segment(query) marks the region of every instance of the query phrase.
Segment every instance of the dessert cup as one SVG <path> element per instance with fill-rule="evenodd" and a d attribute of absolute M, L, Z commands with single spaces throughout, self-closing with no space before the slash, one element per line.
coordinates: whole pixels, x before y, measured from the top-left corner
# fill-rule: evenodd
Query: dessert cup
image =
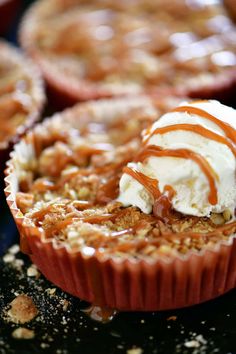
<path fill-rule="evenodd" d="M 20 31 L 20 41 L 23 47 L 39 66 L 47 82 L 50 94 L 56 104 L 67 106 L 79 101 L 109 97 L 129 95 L 140 93 L 151 93 L 207 98 L 215 98 L 226 101 L 231 99 L 236 83 L 236 29 L 226 12 L 223 5 L 219 3 L 189 5 L 183 0 L 174 2 L 164 1 L 155 2 L 138 0 L 131 3 L 122 1 L 118 4 L 111 1 L 93 1 L 89 5 L 82 0 L 56 0 L 50 1 L 40 0 L 31 7 L 23 19 Z M 71 39 L 65 42 L 64 37 Z"/>
<path fill-rule="evenodd" d="M 0 69 L 1 73 L 0 86 L 0 117 L 1 121 L 0 152 L 0 161 L 2 168 L 2 175 L 4 168 L 5 162 L 14 143 L 18 141 L 20 136 L 22 136 L 39 118 L 42 111 L 45 100 L 44 87 L 42 79 L 37 67 L 18 50 L 1 39 L 0 44 Z"/>
<path fill-rule="evenodd" d="M 27 253 L 43 274 L 52 282 L 68 293 L 99 306 L 131 311 L 150 311 L 172 309 L 194 305 L 214 298 L 234 288 L 236 283 L 235 232 L 236 225 L 232 224 L 214 225 L 205 218 L 180 217 L 176 215 L 171 225 L 166 225 L 161 221 L 132 207 L 122 207 L 115 199 L 117 184 L 113 183 L 114 177 L 119 177 L 125 164 L 133 159 L 139 148 L 140 140 L 140 131 L 176 104 L 176 98 L 158 101 L 144 96 L 134 98 L 124 98 L 85 103 L 78 105 L 55 116 L 38 125 L 19 143 L 15 145 L 6 169 L 6 197 L 20 234 L 21 250 Z M 90 170 L 91 166 L 96 169 L 97 177 Z M 135 229 L 134 235 L 130 235 L 130 227 Z M 176 231 L 169 237 L 169 228 Z"/>

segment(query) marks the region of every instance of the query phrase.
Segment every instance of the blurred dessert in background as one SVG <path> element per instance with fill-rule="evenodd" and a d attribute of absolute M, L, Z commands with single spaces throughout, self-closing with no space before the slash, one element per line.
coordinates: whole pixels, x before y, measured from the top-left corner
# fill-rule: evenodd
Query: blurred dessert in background
<path fill-rule="evenodd" d="M 24 134 L 26 130 L 32 126 L 36 120 L 38 120 L 42 111 L 45 100 L 45 97 L 43 83 L 38 68 L 16 48 L 1 39 L 0 44 L 0 123 L 1 127 L 0 134 L 0 151 L 1 173 L 2 175 L 5 163 L 5 162 L 12 144 L 18 141 L 20 136 Z"/>
<path fill-rule="evenodd" d="M 39 0 L 29 10 L 24 17 L 20 32 L 20 42 L 29 55 L 38 63 L 49 86 L 61 105 L 67 105 L 81 100 L 141 93 L 163 93 L 196 97 L 228 99 L 235 85 L 236 79 L 236 29 L 221 2 L 216 0 L 177 0 L 173 1 L 167 0 L 150 1 L 138 0 L 120 1 L 116 2 L 109 0 L 94 1 L 72 0 Z"/>

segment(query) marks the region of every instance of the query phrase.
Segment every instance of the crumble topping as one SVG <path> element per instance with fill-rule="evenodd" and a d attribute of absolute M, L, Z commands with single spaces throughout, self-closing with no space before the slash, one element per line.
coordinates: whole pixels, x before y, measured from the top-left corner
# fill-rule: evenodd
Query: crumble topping
<path fill-rule="evenodd" d="M 224 73 L 231 72 L 236 62 L 236 33 L 234 25 L 228 17 L 222 4 L 218 1 L 210 2 L 198 1 L 193 3 L 182 0 L 174 1 L 145 1 L 141 0 L 116 2 L 108 0 L 87 2 L 82 0 L 78 1 L 51 1 L 41 0 L 34 6 L 26 17 L 22 30 L 22 41 L 27 49 L 39 57 L 43 70 L 53 76 L 70 82 L 70 87 L 79 88 L 80 80 L 91 88 L 98 87 L 103 95 L 127 93 L 136 93 L 142 91 L 143 84 L 149 92 L 158 89 L 174 88 L 180 91 L 186 88 L 190 91 L 214 84 L 216 80 L 225 80 Z"/>
<path fill-rule="evenodd" d="M 21 134 L 22 126 L 27 123 L 30 115 L 35 115 L 43 100 L 43 94 L 41 91 L 41 82 L 36 72 L 35 74 L 29 63 L 25 63 L 25 58 L 21 55 L 19 51 L 10 46 L 4 42 L 0 40 L 0 122 L 1 126 L 0 137 L 0 145 L 3 143 L 8 141 L 17 134 Z"/>
<path fill-rule="evenodd" d="M 45 238 L 52 238 L 59 244 L 67 244 L 75 251 L 80 250 L 88 254 L 95 252 L 103 254 L 111 254 L 121 257 L 128 253 L 134 257 L 154 257 L 162 254 L 168 256 L 178 253 L 186 254 L 190 250 L 200 251 L 204 248 L 215 244 L 221 240 L 226 240 L 234 233 L 236 226 L 234 222 L 229 222 L 232 217 L 227 211 L 222 214 L 212 214 L 210 218 L 189 216 L 172 211 L 169 220 L 165 222 L 152 214 L 145 214 L 135 207 L 123 207 L 116 199 L 118 195 L 118 183 L 124 166 L 133 159 L 137 152 L 141 143 L 141 131 L 148 126 L 161 115 L 163 108 L 163 100 L 160 106 L 156 100 L 155 106 L 139 97 L 133 106 L 129 105 L 129 100 L 118 100 L 122 106 L 126 103 L 126 110 L 117 109 L 119 105 L 111 102 L 107 106 L 102 102 L 86 104 L 75 107 L 37 127 L 34 132 L 26 137 L 26 141 L 19 144 L 28 153 L 15 155 L 13 159 L 18 176 L 19 190 L 16 196 L 16 204 L 25 217 L 25 225 L 35 226 L 43 230 Z M 130 119 L 134 128 L 129 130 Z M 29 152 L 33 145 L 35 153 Z"/>

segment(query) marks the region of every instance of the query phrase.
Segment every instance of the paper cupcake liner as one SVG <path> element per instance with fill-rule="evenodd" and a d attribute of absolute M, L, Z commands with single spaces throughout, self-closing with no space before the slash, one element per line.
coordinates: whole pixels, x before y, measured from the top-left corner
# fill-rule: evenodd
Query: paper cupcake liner
<path fill-rule="evenodd" d="M 19 0 L 2 0 L 0 6 L 0 33 L 1 35 L 7 32 L 13 21 L 16 16 L 17 12 L 20 7 L 21 1 Z"/>
<path fill-rule="evenodd" d="M 27 116 L 24 123 L 19 126 L 16 131 L 11 138 L 6 141 L 0 142 L 0 167 L 1 165 L 0 174 L 0 188 L 3 183 L 4 170 L 6 161 L 9 157 L 9 153 L 15 143 L 19 141 L 20 137 L 22 137 L 40 118 L 46 99 L 44 88 L 44 84 L 39 71 L 37 67 L 32 62 L 29 58 L 26 59 L 21 52 L 4 41 L 0 39 L 0 49 L 1 57 L 13 64 L 21 65 L 28 74 L 32 81 L 31 85 L 32 87 L 31 96 L 34 100 L 34 104 Z"/>
<path fill-rule="evenodd" d="M 18 228 L 20 235 L 21 248 L 23 252 L 27 253 L 47 279 L 65 291 L 84 300 L 100 306 L 132 311 L 136 310 L 143 311 L 163 310 L 184 307 L 207 301 L 225 293 L 236 286 L 236 246 L 235 235 L 230 236 L 227 241 L 218 242 L 214 247 L 206 248 L 199 252 L 190 250 L 187 255 L 173 255 L 168 258 L 163 257 L 146 259 L 135 259 L 130 256 L 120 258 L 110 255 L 103 256 L 96 253 L 90 256 L 86 255 L 81 251 L 72 251 L 68 244 L 58 244 L 55 239 L 46 239 L 42 229 L 31 226 L 16 205 L 16 195 L 18 188 L 18 174 L 19 168 L 17 164 L 20 159 L 26 161 L 32 156 L 33 150 L 30 137 L 34 135 L 27 134 L 27 139 L 17 144 L 7 165 L 5 182 L 6 186 L 5 192 L 9 206 Z"/>
<path fill-rule="evenodd" d="M 187 257 L 175 256 L 169 260 L 162 258 L 155 260 L 134 260 L 128 257 L 118 260 L 114 257 L 110 256 L 103 258 L 96 255 L 87 256 L 80 252 L 73 252 L 67 247 L 58 245 L 52 240 L 46 240 L 38 228 L 26 226 L 24 222 L 24 218 L 16 206 L 12 182 L 11 184 L 9 176 L 13 173 L 9 164 L 6 181 L 7 186 L 6 191 L 7 201 L 20 232 L 21 246 L 22 251 L 27 253 L 45 277 L 63 290 L 71 294 L 96 305 L 129 311 L 154 311 L 181 308 L 201 303 L 217 297 L 236 287 L 236 244 L 235 237 L 231 236 L 229 242 L 221 242 L 213 249 L 206 249 L 199 253 L 189 252 Z"/>

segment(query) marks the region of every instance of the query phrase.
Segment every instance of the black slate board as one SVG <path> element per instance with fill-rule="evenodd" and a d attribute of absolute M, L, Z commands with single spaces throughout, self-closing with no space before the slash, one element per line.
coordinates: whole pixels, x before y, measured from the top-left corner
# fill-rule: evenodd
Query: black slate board
<path fill-rule="evenodd" d="M 28 258 L 19 252 L 15 255 L 15 259 L 22 260 L 22 266 L 17 267 L 14 262 L 8 263 L 4 262 L 2 256 L 11 245 L 18 242 L 18 234 L 11 216 L 5 203 L 1 202 L 0 221 L 0 354 L 32 354 L 36 353 L 63 354 L 79 353 L 84 354 L 147 354 L 170 354 L 174 353 L 189 354 L 211 354 L 215 353 L 226 354 L 236 354 L 236 289 L 216 300 L 190 308 L 175 311 L 143 313 L 118 313 L 111 322 L 104 324 L 92 320 L 82 311 L 88 304 L 63 292 L 45 279 L 41 274 L 38 279 L 27 276 L 27 270 L 31 263 Z M 34 339 L 13 339 L 12 334 L 13 330 L 21 326 L 8 321 L 5 317 L 7 306 L 18 294 L 27 293 L 34 301 L 39 311 L 39 315 L 31 322 L 23 326 L 34 330 L 35 335 Z M 16 24 L 7 36 L 13 43 L 16 39 Z M 30 1 L 25 1 L 24 7 L 26 7 Z M 63 309 L 65 303 L 69 306 Z"/>

